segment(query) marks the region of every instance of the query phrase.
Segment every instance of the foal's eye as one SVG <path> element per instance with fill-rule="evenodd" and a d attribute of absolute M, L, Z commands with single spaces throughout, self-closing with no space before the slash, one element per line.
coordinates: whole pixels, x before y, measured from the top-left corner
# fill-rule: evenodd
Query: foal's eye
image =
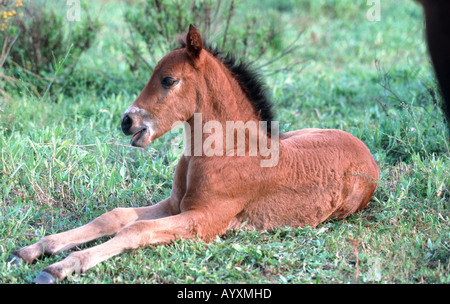
<path fill-rule="evenodd" d="M 170 87 L 174 85 L 174 84 L 178 81 L 170 77 L 166 77 L 161 80 L 161 84 L 166 87 Z"/>

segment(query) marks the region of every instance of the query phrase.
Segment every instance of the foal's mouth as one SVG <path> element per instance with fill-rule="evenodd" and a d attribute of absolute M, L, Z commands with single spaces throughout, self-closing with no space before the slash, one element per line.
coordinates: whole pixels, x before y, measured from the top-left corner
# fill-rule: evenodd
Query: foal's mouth
<path fill-rule="evenodd" d="M 135 133 L 134 134 L 131 139 L 130 144 L 133 146 L 142 146 L 138 144 L 138 141 L 143 137 L 147 130 L 147 128 L 143 128 L 141 129 Z"/>

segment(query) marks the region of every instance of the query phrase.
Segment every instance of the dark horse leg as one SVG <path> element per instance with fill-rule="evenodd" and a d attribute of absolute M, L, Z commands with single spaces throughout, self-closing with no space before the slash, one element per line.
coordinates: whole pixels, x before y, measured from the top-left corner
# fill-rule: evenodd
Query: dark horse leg
<path fill-rule="evenodd" d="M 435 71 L 435 73 L 439 83 L 444 101 L 443 106 L 443 110 L 447 118 L 448 127 L 450 128 L 450 0 L 419 0 L 424 7 L 426 27 L 426 34 L 429 51 Z"/>

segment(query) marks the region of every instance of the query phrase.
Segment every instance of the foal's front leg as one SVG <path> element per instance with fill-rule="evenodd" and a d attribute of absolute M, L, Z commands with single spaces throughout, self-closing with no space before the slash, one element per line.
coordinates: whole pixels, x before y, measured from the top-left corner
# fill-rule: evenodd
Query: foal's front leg
<path fill-rule="evenodd" d="M 129 250 L 154 244 L 165 244 L 178 238 L 185 239 L 195 237 L 198 233 L 198 229 L 202 216 L 198 212 L 190 211 L 176 215 L 154 220 L 146 220 L 138 221 L 127 226 L 118 232 L 116 236 L 104 243 L 88 249 L 71 253 L 68 257 L 61 261 L 53 264 L 45 268 L 35 280 L 38 283 L 54 283 L 57 279 L 61 280 L 75 272 L 84 272 L 99 263 L 113 256 L 120 254 L 125 250 Z"/>
<path fill-rule="evenodd" d="M 7 261 L 18 264 L 22 260 L 28 263 L 32 263 L 37 258 L 45 254 L 54 254 L 71 248 L 80 244 L 85 243 L 103 236 L 113 235 L 128 225 L 142 219 L 151 219 L 159 218 L 171 215 L 169 203 L 170 203 L 170 197 L 153 206 L 137 208 L 117 208 L 100 216 L 91 222 L 83 226 L 64 232 L 47 236 L 36 243 L 22 248 L 13 252 L 13 254 Z"/>

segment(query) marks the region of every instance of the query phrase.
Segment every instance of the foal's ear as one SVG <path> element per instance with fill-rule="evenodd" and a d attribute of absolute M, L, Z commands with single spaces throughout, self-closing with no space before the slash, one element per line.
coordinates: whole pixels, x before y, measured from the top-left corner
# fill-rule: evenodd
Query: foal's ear
<path fill-rule="evenodd" d="M 198 30 L 191 24 L 189 28 L 189 32 L 187 33 L 186 40 L 186 47 L 189 55 L 193 57 L 193 58 L 197 58 L 199 55 L 203 47 L 203 44 L 201 36 Z"/>

